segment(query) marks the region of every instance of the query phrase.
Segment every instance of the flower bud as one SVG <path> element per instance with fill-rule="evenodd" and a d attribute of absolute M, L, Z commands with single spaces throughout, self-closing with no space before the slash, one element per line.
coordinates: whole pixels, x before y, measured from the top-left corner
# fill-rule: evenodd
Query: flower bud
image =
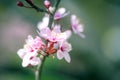
<path fill-rule="evenodd" d="M 17 6 L 22 7 L 25 5 L 20 1 L 18 1 L 17 4 Z"/>
<path fill-rule="evenodd" d="M 50 5 L 49 10 L 52 14 L 53 13 L 55 9 L 55 7 L 51 7 Z"/>
<path fill-rule="evenodd" d="M 44 6 L 48 9 L 49 8 L 51 4 L 49 0 L 45 0 L 44 2 Z"/>

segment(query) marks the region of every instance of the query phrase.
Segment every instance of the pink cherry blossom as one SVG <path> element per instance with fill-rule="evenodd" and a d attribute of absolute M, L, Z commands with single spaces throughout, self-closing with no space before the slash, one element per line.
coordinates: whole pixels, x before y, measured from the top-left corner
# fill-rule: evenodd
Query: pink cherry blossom
<path fill-rule="evenodd" d="M 22 60 L 22 66 L 25 67 L 29 66 L 30 65 L 34 66 L 39 64 L 40 63 L 40 59 L 37 57 L 38 53 L 36 52 L 28 52 L 28 51 L 24 49 L 19 49 L 21 50 L 18 50 L 17 54 L 19 55 Z"/>
<path fill-rule="evenodd" d="M 61 44 L 63 45 L 60 45 L 59 50 L 57 52 L 57 58 L 61 60 L 61 59 L 65 58 L 65 59 L 69 64 L 71 60 L 69 53 L 72 49 L 71 44 L 66 41 Z"/>
<path fill-rule="evenodd" d="M 40 36 L 46 39 L 47 40 L 51 41 L 52 42 L 57 42 L 66 40 L 71 36 L 71 32 L 72 31 L 68 30 L 64 32 L 61 32 L 60 28 L 62 27 L 59 25 L 55 25 L 51 31 L 49 27 L 48 29 L 48 27 L 41 30 L 40 31 Z"/>
<path fill-rule="evenodd" d="M 26 44 L 25 44 L 23 49 L 19 49 L 17 53 L 19 56 L 23 61 L 22 62 L 22 66 L 25 67 L 29 66 L 30 65 L 34 66 L 39 64 L 40 63 L 40 59 L 37 57 L 39 49 L 40 50 L 41 50 L 44 44 L 41 39 L 40 37 L 36 37 L 34 40 L 33 37 L 30 35 L 29 34 L 27 41 L 26 39 Z"/>
<path fill-rule="evenodd" d="M 29 35 L 27 40 L 26 41 L 26 45 L 23 47 L 29 50 L 31 52 L 40 50 L 40 47 L 41 49 L 44 44 L 41 39 L 40 37 L 36 36 L 36 38 L 34 40 L 33 37 L 30 35 Z"/>
<path fill-rule="evenodd" d="M 57 20 L 58 20 L 68 15 L 69 13 L 68 11 L 67 13 L 65 8 L 59 8 L 56 12 L 54 16 L 54 19 Z"/>
<path fill-rule="evenodd" d="M 39 58 L 36 56 L 34 56 L 38 53 L 34 52 L 29 52 L 31 53 L 27 53 L 24 57 L 22 62 L 22 66 L 25 67 L 30 66 L 28 65 L 35 66 L 37 65 L 40 64 L 41 60 L 40 62 L 40 58 Z"/>
<path fill-rule="evenodd" d="M 82 32 L 84 31 L 83 25 L 79 23 L 79 21 L 76 16 L 77 15 L 71 15 L 71 23 L 72 29 L 74 33 L 79 35 L 80 37 L 85 38 L 85 36 Z"/>
<path fill-rule="evenodd" d="M 22 60 L 24 57 L 27 53 L 24 49 L 19 49 L 17 52 L 18 55 Z"/>
<path fill-rule="evenodd" d="M 51 4 L 49 0 L 45 0 L 44 2 L 44 6 L 47 8 L 48 8 L 52 5 Z"/>

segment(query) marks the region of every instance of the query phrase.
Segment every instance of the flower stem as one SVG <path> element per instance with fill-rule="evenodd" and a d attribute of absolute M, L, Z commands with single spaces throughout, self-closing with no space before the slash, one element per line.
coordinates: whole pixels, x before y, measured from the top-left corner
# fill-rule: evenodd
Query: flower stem
<path fill-rule="evenodd" d="M 53 11 L 52 16 L 50 13 L 50 21 L 48 26 L 51 28 L 52 26 L 52 24 L 54 20 L 54 16 L 59 4 L 61 0 L 55 0 L 55 5 L 54 6 L 55 10 Z"/>
<path fill-rule="evenodd" d="M 35 80 L 39 80 L 39 70 L 36 70 L 35 73 Z"/>
<path fill-rule="evenodd" d="M 46 56 L 40 55 L 41 63 L 38 65 L 36 70 L 35 71 L 35 80 L 39 80 L 40 77 L 41 79 L 41 76 L 43 64 L 45 60 Z"/>
<path fill-rule="evenodd" d="M 48 13 L 48 11 L 44 10 L 46 9 L 40 8 L 34 4 L 29 0 L 25 0 L 31 7 L 32 8 L 36 10 L 38 12 L 44 12 Z"/>

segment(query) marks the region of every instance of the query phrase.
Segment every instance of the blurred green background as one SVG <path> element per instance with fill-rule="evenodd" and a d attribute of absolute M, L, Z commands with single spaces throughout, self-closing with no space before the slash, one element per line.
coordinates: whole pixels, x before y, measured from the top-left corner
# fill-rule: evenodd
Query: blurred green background
<path fill-rule="evenodd" d="M 80 22 L 84 25 L 86 38 L 84 39 L 79 38 L 78 36 L 73 34 L 69 42 L 71 42 L 73 49 L 70 53 L 71 57 L 72 60 L 70 64 L 69 64 L 64 60 L 59 61 L 58 59 L 52 59 L 52 57 L 47 58 L 43 68 L 42 79 L 43 80 L 120 80 L 120 0 L 61 0 L 60 6 L 64 7 L 73 14 L 75 14 L 80 18 Z M 43 13 L 38 13 L 34 10 L 30 9 L 21 8 L 17 6 L 16 5 L 17 0 L 0 0 L 0 80 L 34 80 L 34 76 L 33 72 L 28 69 L 21 66 L 21 60 L 18 56 L 17 54 L 17 50 L 21 48 L 25 42 L 25 40 L 29 34 L 33 35 L 34 36 L 38 35 L 36 31 L 37 27 L 37 23 L 42 19 Z M 39 6 L 43 7 L 43 1 L 45 0 L 33 0 L 33 2 Z M 65 25 L 66 28 L 69 24 L 69 16 L 61 22 Z M 25 0 L 20 0 L 23 1 Z"/>

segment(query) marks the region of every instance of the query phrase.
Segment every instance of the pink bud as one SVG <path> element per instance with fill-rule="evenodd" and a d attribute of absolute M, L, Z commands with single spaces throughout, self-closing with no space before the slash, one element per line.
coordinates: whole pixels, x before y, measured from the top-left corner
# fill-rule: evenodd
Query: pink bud
<path fill-rule="evenodd" d="M 44 2 L 44 6 L 48 9 L 49 8 L 51 4 L 49 0 L 45 0 Z"/>
<path fill-rule="evenodd" d="M 22 7 L 25 5 L 20 1 L 18 1 L 17 4 L 17 6 Z"/>

